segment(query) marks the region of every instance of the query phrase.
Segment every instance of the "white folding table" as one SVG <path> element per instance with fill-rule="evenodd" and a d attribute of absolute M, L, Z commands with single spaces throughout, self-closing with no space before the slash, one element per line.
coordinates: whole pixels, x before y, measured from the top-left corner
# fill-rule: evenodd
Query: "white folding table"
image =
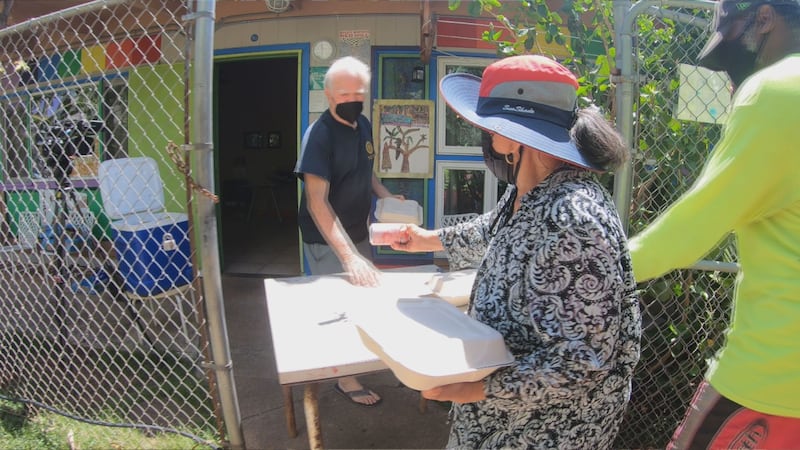
<path fill-rule="evenodd" d="M 357 312 L 359 305 L 371 301 L 390 301 L 398 298 L 419 296 L 429 294 L 431 289 L 425 284 L 439 269 L 435 264 L 383 271 L 379 287 L 359 287 L 350 284 L 344 275 L 308 276 L 265 280 L 266 301 L 279 381 L 283 388 L 287 427 L 291 438 L 297 435 L 291 386 L 304 384 L 304 411 L 311 449 L 323 448 L 317 396 L 319 382 L 347 376 L 364 374 L 387 369 L 386 365 L 364 346 L 350 317 Z"/>

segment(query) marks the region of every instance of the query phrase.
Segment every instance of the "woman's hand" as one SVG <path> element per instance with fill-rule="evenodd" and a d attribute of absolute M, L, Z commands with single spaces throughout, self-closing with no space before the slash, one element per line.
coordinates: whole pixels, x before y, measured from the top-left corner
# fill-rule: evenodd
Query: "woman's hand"
<path fill-rule="evenodd" d="M 487 399 L 484 393 L 484 383 L 482 379 L 481 381 L 449 384 L 422 391 L 422 396 L 428 399 L 440 401 L 450 401 L 458 403 L 471 403 Z"/>
<path fill-rule="evenodd" d="M 427 230 L 413 224 L 405 224 L 398 229 L 397 238 L 392 240 L 390 244 L 391 248 L 395 250 L 409 252 L 421 252 L 438 251 L 443 249 L 441 242 L 435 230 Z"/>

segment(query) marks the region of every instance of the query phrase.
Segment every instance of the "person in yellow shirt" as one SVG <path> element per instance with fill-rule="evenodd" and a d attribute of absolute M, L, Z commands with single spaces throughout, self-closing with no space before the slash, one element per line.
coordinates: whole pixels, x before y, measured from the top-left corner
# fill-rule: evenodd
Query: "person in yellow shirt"
<path fill-rule="evenodd" d="M 658 277 L 675 268 L 688 267 L 700 259 L 730 233 L 735 234 L 740 268 L 733 301 L 733 312 L 725 345 L 712 362 L 681 424 L 676 429 L 668 449 L 734 448 L 785 449 L 800 446 L 800 346 L 797 342 L 800 325 L 800 175 L 800 122 L 795 112 L 800 104 L 800 0 L 720 0 L 714 16 L 714 34 L 699 55 L 699 64 L 713 70 L 725 70 L 730 76 L 734 90 L 732 108 L 721 138 L 693 186 L 643 231 L 629 241 L 635 277 L 639 282 Z"/>

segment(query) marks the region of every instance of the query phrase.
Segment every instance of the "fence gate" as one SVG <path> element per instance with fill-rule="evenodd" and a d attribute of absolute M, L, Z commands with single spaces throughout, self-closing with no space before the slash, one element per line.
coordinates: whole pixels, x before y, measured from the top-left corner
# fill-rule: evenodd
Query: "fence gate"
<path fill-rule="evenodd" d="M 618 84 L 618 126 L 634 150 L 632 165 L 617 175 L 616 188 L 631 196 L 620 207 L 629 217 L 629 235 L 634 236 L 678 198 L 693 183 L 719 136 L 730 94 L 727 76 L 696 67 L 696 58 L 709 36 L 709 25 L 715 3 L 704 1 L 644 1 L 639 2 L 615 1 L 616 46 L 618 66 L 621 72 Z M 633 394 L 616 448 L 663 448 L 685 412 L 695 388 L 706 370 L 706 361 L 722 346 L 736 269 L 733 241 L 728 238 L 695 267 L 674 271 L 663 277 L 642 285 L 643 334 L 642 357 L 635 374 Z"/>
<path fill-rule="evenodd" d="M 3 215 L 0 238 L 0 398 L 22 400 L 40 410 L 47 409 L 88 422 L 174 433 L 185 449 L 205 445 L 216 447 L 226 439 L 212 372 L 201 368 L 209 349 L 197 269 L 195 235 L 186 180 L 187 162 L 179 148 L 189 140 L 189 93 L 192 17 L 186 6 L 195 3 L 176 0 L 94 1 L 0 31 L 0 180 Z"/>

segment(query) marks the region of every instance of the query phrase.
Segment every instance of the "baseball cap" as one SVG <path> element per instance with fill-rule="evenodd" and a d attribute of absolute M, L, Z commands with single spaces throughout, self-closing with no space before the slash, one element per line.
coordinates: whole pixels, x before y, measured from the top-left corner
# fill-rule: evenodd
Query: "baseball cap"
<path fill-rule="evenodd" d="M 557 61 L 541 55 L 517 55 L 498 60 L 486 67 L 482 77 L 464 73 L 447 74 L 440 82 L 440 92 L 448 105 L 464 120 L 490 133 L 495 133 L 578 166 L 599 171 L 603 169 L 589 162 L 579 151 L 570 137 L 570 130 L 576 118 L 577 90 L 579 86 L 575 75 Z"/>
<path fill-rule="evenodd" d="M 764 4 L 769 4 L 774 6 L 781 5 L 791 5 L 800 6 L 800 0 L 719 0 L 716 6 L 715 12 L 712 23 L 713 34 L 700 52 L 698 60 L 703 66 L 718 70 L 717 56 L 713 54 L 717 49 L 722 41 L 733 38 L 729 34 L 732 26 L 737 20 L 746 16 L 751 13 L 755 12 L 758 7 Z"/>

